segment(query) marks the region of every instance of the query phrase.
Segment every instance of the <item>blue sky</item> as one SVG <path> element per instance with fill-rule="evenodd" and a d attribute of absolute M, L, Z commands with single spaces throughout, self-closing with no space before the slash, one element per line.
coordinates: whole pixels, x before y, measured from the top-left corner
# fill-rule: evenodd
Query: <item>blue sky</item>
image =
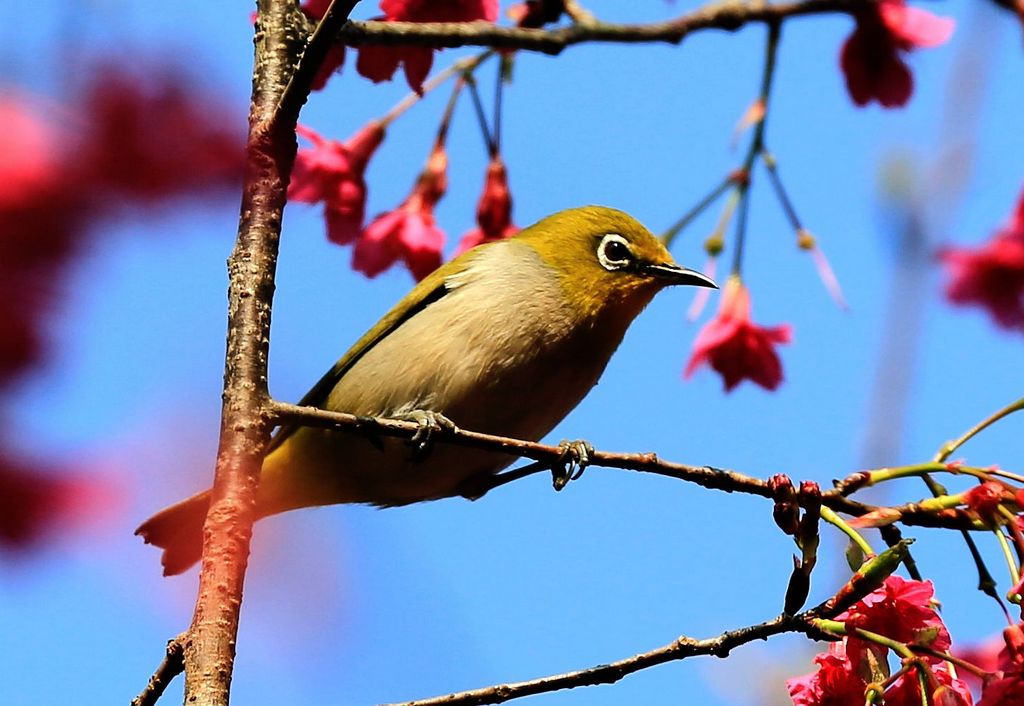
<path fill-rule="evenodd" d="M 855 109 L 846 95 L 836 57 L 853 23 L 843 16 L 799 19 L 785 25 L 767 138 L 802 217 L 828 253 L 852 307 L 847 313 L 832 305 L 794 239 L 762 173 L 754 185 L 746 270 L 759 323 L 792 323 L 795 342 L 781 350 L 787 381 L 773 394 L 746 383 L 729 396 L 706 369 L 685 383 L 680 375 L 698 326 L 685 320 L 691 292 L 666 291 L 637 320 L 598 387 L 549 438 L 585 438 L 603 450 L 656 451 L 666 459 L 828 482 L 859 467 L 868 418 L 897 430 L 886 464 L 925 460 L 943 442 L 1022 394 L 1021 337 L 996 330 L 981 312 L 946 306 L 932 269 L 912 289 L 893 292 L 900 228 L 880 193 L 886 166 L 898 161 L 916 173 L 932 242 L 977 243 L 1006 218 L 1024 180 L 1019 118 L 1024 108 L 1019 28 L 985 3 L 928 3 L 959 21 L 951 43 L 910 57 L 918 88 L 906 110 Z M 665 644 L 680 634 L 701 637 L 772 617 L 780 610 L 794 546 L 774 527 L 765 501 L 717 494 L 671 480 L 596 468 L 558 495 L 541 476 L 519 482 L 475 503 L 454 499 L 393 510 L 335 506 L 272 518 L 258 526 L 243 612 L 233 693 L 238 703 L 372 703 L 409 699 L 595 665 Z M 17 390 L 11 425 L 29 452 L 113 468 L 126 493 L 125 508 L 114 520 L 30 556 L 0 556 L 0 620 L 8 637 L 0 647 L 7 703 L 124 703 L 144 685 L 164 645 L 189 622 L 197 575 L 161 579 L 157 553 L 130 534 L 150 512 L 209 483 L 216 444 L 225 314 L 225 261 L 234 234 L 238 203 L 229 199 L 212 205 L 182 205 L 113 222 L 70 280 L 50 367 Z M 597 202 L 630 211 L 657 232 L 668 226 L 743 157 L 729 145 L 734 124 L 756 94 L 765 31 L 752 26 L 737 33 L 701 32 L 679 46 L 575 47 L 556 58 L 522 54 L 506 97 L 503 145 L 520 226 L 568 206 Z M 169 57 L 245 115 L 251 64 L 248 4 L 186 1 L 139 9 L 127 3 L 42 3 L 32 22 L 4 8 L 6 83 L 57 97 L 81 65 L 44 59 L 73 31 L 83 53 Z M 318 208 L 295 204 L 286 213 L 273 326 L 270 383 L 276 397 L 293 401 L 413 283 L 398 269 L 369 282 L 349 269 L 350 252 L 325 242 Z M 740 649 L 728 662 L 700 658 L 651 670 L 614 685 L 534 697 L 537 704 L 767 703 L 784 695 L 783 678 L 810 670 L 810 648 L 794 637 Z M 1002 627 L 1000 613 L 973 589 L 973 568 L 957 537 L 915 530 L 917 561 L 936 584 L 955 642 L 978 639 Z M 391 208 L 405 195 L 426 156 L 447 92 L 439 90 L 392 127 L 369 170 L 369 215 Z M 307 105 L 302 121 L 326 135 L 342 139 L 407 93 L 403 82 L 374 86 L 355 75 L 350 66 Z M 471 226 L 486 159 L 467 103 L 457 110 L 451 140 L 450 190 L 437 213 L 452 245 Z M 1009 419 L 965 448 L 970 461 L 1020 470 L 1020 419 Z M 897 374 L 908 394 L 905 418 L 870 403 L 875 370 L 917 340 L 911 365 Z M 652 20 L 677 14 L 694 4 L 595 2 L 587 5 L 606 20 Z M 844 579 L 841 542 L 827 533 L 811 600 L 829 595 Z M 686 265 L 703 267 L 702 243 L 718 215 L 714 208 L 676 241 L 673 254 Z M 885 333 L 892 301 L 921 302 L 921 327 Z M 909 481 L 884 493 L 892 501 L 919 499 L 924 489 Z M 940 192 L 930 173 L 964 178 L 957 193 Z M 967 56 L 982 62 L 951 86 L 950 73 Z M 994 574 L 1008 586 L 994 546 L 981 539 Z M 949 143 L 968 145 L 935 168 Z M 441 67 L 462 54 L 447 50 L 436 61 Z M 180 700 L 180 679 L 164 698 Z"/>

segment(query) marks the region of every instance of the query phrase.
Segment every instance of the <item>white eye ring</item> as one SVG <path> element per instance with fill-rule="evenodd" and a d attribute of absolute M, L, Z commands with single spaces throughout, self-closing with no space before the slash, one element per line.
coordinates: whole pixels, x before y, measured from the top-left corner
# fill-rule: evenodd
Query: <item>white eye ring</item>
<path fill-rule="evenodd" d="M 624 237 L 616 233 L 609 233 L 604 235 L 597 248 L 597 257 L 600 264 L 606 269 L 610 271 L 621 269 L 630 265 L 634 258 L 628 242 Z"/>

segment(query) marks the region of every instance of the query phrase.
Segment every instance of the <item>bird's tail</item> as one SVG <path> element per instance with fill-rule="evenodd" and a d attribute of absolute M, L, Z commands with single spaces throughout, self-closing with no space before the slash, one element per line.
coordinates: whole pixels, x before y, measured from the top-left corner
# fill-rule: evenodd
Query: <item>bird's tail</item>
<path fill-rule="evenodd" d="M 203 526 L 210 502 L 210 490 L 192 496 L 162 510 L 147 520 L 135 530 L 135 535 L 141 536 L 146 543 L 155 545 L 163 550 L 161 562 L 164 576 L 180 574 L 200 560 L 202 552 Z"/>

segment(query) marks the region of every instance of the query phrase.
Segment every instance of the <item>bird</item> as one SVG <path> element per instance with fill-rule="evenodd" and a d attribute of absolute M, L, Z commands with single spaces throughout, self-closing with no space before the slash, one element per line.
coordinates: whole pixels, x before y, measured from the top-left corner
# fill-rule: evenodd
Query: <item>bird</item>
<path fill-rule="evenodd" d="M 597 382 L 633 320 L 659 291 L 671 285 L 717 286 L 709 277 L 677 264 L 662 242 L 637 220 L 622 211 L 602 206 L 586 206 L 560 211 L 506 239 L 479 245 L 430 273 L 348 350 L 302 399 L 299 404 L 370 417 L 412 420 L 426 428 L 444 423 L 480 432 L 538 441 L 576 407 Z M 256 506 L 257 518 L 305 507 L 358 502 L 387 508 L 464 494 L 472 482 L 489 479 L 516 460 L 512 454 L 440 443 L 418 453 L 406 441 L 288 423 L 280 427 L 269 442 L 261 469 Z M 211 497 L 208 489 L 156 513 L 135 531 L 144 541 L 162 549 L 163 575 L 181 574 L 201 558 L 203 525 Z"/>

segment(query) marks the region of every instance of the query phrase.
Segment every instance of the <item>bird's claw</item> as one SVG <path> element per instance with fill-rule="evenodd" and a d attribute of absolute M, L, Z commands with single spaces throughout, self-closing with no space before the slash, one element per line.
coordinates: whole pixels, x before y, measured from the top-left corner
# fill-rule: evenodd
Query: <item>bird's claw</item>
<path fill-rule="evenodd" d="M 432 448 L 434 434 L 444 431 L 449 432 L 457 431 L 457 427 L 450 419 L 439 413 L 426 410 L 415 410 L 397 417 L 401 420 L 415 422 L 419 428 L 407 442 L 412 450 L 412 460 L 419 461 L 426 457 Z"/>
<path fill-rule="evenodd" d="M 576 440 L 572 441 L 564 440 L 558 444 L 561 452 L 559 457 L 552 466 L 552 476 L 553 486 L 556 491 L 562 490 L 570 481 L 578 479 L 590 463 L 590 458 L 594 453 L 594 448 L 590 443 L 584 440 Z"/>

